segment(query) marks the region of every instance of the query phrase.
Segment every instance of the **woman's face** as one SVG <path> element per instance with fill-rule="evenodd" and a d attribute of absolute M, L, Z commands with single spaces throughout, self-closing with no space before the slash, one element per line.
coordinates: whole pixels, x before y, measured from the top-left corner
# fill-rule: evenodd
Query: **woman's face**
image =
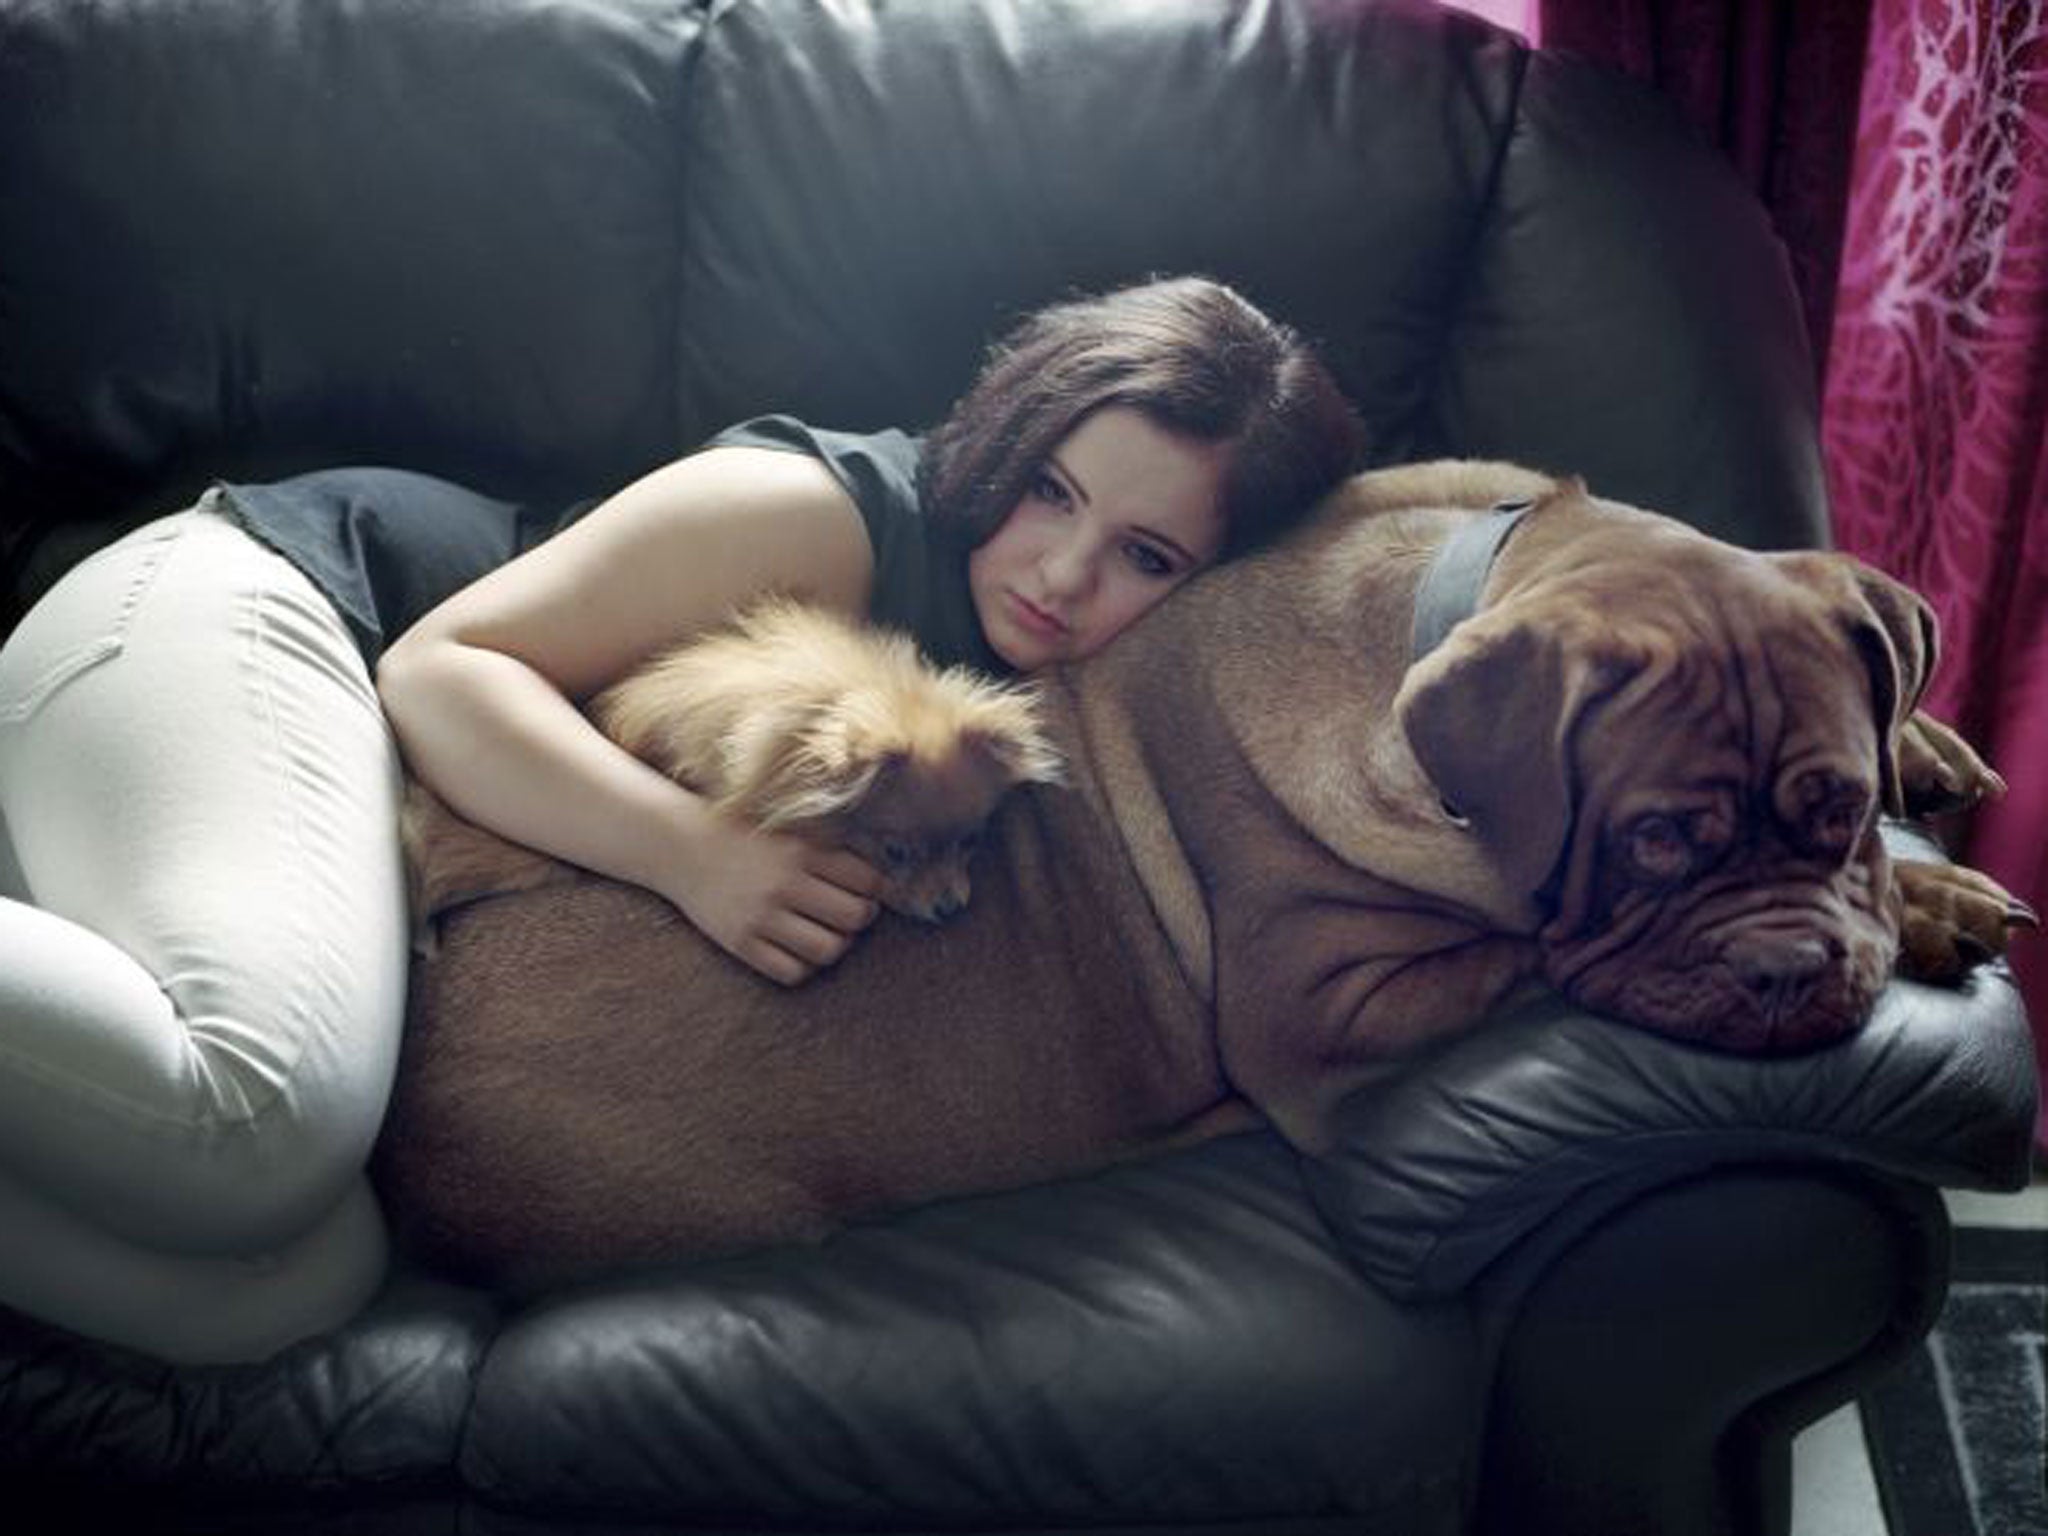
<path fill-rule="evenodd" d="M 983 631 L 995 653 L 1021 672 L 1092 655 L 1214 557 L 1223 542 L 1222 488 L 1229 448 L 1174 436 L 1131 407 L 1109 406 L 1091 413 L 1046 457 L 1017 506 L 969 557 L 969 586 Z"/>

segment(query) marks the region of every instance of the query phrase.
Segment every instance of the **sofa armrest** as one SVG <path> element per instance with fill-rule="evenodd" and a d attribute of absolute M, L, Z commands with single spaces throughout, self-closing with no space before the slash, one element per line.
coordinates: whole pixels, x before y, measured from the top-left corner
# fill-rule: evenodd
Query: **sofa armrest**
<path fill-rule="evenodd" d="M 1791 1512 L 1791 1447 L 1797 1432 L 1857 1397 L 1921 1340 L 1941 1309 L 1949 1265 L 1948 1220 L 1937 1190 L 1835 1165 L 1801 1163 L 1713 1170 L 1657 1186 L 1558 1240 L 1559 1219 L 1487 1273 L 1471 1294 L 1484 1331 L 1498 1339 L 1476 1529 L 1483 1536 L 1715 1536 L 1788 1531 Z"/>
<path fill-rule="evenodd" d="M 1859 1034 L 1824 1049 L 1792 1057 L 1758 1058 L 1715 1052 L 1614 1023 L 1548 995 L 1524 1002 L 1399 1077 L 1353 1094 L 1340 1108 L 1335 1151 L 1310 1161 L 1305 1173 L 1314 1201 L 1354 1261 L 1381 1286 L 1404 1300 L 1457 1293 L 1506 1250 L 1568 1206 L 1579 1220 L 1648 1189 L 1716 1166 L 1794 1160 L 1851 1165 L 1945 1187 L 2012 1191 L 2027 1181 L 2037 1085 L 2027 1016 L 2009 971 L 1996 964 L 1982 967 L 1956 991 L 1894 980 Z"/>

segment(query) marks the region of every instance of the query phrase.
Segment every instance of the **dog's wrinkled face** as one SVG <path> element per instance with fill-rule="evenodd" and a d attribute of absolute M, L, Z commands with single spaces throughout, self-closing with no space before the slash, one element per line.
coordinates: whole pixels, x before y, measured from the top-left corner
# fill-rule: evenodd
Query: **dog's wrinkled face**
<path fill-rule="evenodd" d="M 1882 847 L 1875 830 L 1880 783 L 1877 737 L 1864 670 L 1843 636 L 1778 634 L 1762 648 L 1777 665 L 1760 677 L 1673 660 L 1587 708 L 1573 736 L 1572 757 L 1581 785 L 1578 813 L 1557 878 L 1555 914 L 1539 935 L 1548 978 L 1587 1007 L 1705 1043 L 1749 1051 L 1794 1049 L 1839 1037 L 1857 1027 L 1890 971 L 1897 938 Z"/>
<path fill-rule="evenodd" d="M 1473 834 L 1511 850 L 1547 916 L 1537 935 L 1547 978 L 1574 1001 L 1627 1021 L 1701 1043 L 1747 1051 L 1787 1051 L 1825 1043 L 1857 1028 L 1893 967 L 1899 919 L 1876 819 L 1897 797 L 1892 743 L 1925 675 L 1931 631 L 1917 600 L 1877 574 L 1835 555 L 1762 556 L 1686 539 L 1655 569 L 1630 568 L 1623 579 L 1575 572 L 1460 627 L 1406 704 L 1410 738 L 1446 799 L 1470 817 Z"/>

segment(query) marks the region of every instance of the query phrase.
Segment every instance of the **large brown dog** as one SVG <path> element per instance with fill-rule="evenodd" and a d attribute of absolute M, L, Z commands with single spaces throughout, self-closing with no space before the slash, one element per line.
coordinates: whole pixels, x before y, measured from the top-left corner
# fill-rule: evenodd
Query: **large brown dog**
<path fill-rule="evenodd" d="M 1806 1048 L 1854 1030 L 1892 969 L 1905 909 L 1912 969 L 1945 980 L 2002 947 L 2021 910 L 1993 883 L 1962 869 L 1897 878 L 1875 824 L 1916 790 L 1967 799 L 1998 786 L 1965 745 L 1912 713 L 1934 653 L 1927 609 L 1900 585 L 1839 555 L 1750 553 L 1508 465 L 1439 464 L 1358 477 L 1283 547 L 1204 575 L 1095 660 L 1049 680 L 1047 709 L 1072 765 L 1073 788 L 1029 788 L 1006 801 L 982 853 L 974 905 L 944 931 L 884 920 L 831 972 L 795 991 L 765 983 L 714 950 L 657 897 L 602 879 L 479 902 L 448 918 L 439 955 L 416 971 L 414 1013 L 377 1171 L 399 1229 L 441 1262 L 493 1283 L 531 1283 L 820 1233 L 848 1218 L 939 1196 L 1042 1179 L 1265 1119 L 1313 1151 L 1336 1098 L 1439 1038 L 1472 1027 L 1512 990 L 1545 980 L 1592 1008 L 1691 1040 L 1744 1051 Z M 1533 502 L 1479 584 L 1477 611 L 1418 662 L 1409 655 L 1417 589 L 1447 536 L 1515 497 Z"/>

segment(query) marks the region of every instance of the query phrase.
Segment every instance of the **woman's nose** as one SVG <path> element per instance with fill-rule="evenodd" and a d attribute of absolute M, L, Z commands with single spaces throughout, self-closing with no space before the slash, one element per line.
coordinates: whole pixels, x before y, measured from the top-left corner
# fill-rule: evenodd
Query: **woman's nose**
<path fill-rule="evenodd" d="M 1086 538 L 1073 534 L 1056 542 L 1047 549 L 1041 559 L 1041 574 L 1050 595 L 1068 596 L 1085 590 L 1091 575 L 1093 560 Z"/>

